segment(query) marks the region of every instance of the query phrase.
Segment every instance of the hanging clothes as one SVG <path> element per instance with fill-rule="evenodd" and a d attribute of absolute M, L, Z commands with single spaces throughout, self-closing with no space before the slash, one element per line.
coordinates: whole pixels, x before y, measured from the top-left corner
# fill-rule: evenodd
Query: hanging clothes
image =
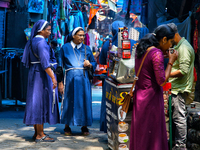
<path fill-rule="evenodd" d="M 96 29 L 96 21 L 97 19 L 96 14 L 92 19 L 92 20 L 89 26 L 89 29 Z"/>
<path fill-rule="evenodd" d="M 74 16 L 72 15 L 70 16 L 69 17 L 69 23 L 68 21 L 69 32 L 71 32 L 73 30 L 74 26 Z"/>
<path fill-rule="evenodd" d="M 65 2 L 64 4 L 65 1 L 64 0 L 60 0 L 60 18 L 61 20 L 65 20 Z"/>
<path fill-rule="evenodd" d="M 88 33 L 86 33 L 85 36 L 85 42 L 84 40 L 85 44 L 86 45 L 90 46 L 90 38 Z"/>
<path fill-rule="evenodd" d="M 195 27 L 193 39 L 193 45 L 195 52 L 196 53 L 197 53 L 198 47 L 198 21 L 199 20 L 195 19 Z"/>
<path fill-rule="evenodd" d="M 130 9 L 129 13 L 141 13 L 141 1 L 143 0 L 130 0 L 131 4 L 130 3 L 129 5 L 129 0 L 123 0 L 123 7 L 122 8 L 123 12 L 126 12 L 126 14 L 128 10 L 128 6 L 130 5 Z"/>
<path fill-rule="evenodd" d="M 140 16 L 141 14 L 141 19 L 140 19 L 143 24 L 146 25 L 148 24 L 148 0 L 142 0 L 141 8 L 141 12 Z"/>
<path fill-rule="evenodd" d="M 83 18 L 82 12 L 80 11 L 76 11 L 78 12 L 72 13 L 69 17 L 68 25 L 69 29 L 69 33 L 70 32 L 75 28 L 78 27 L 82 27 L 84 30 L 85 24 Z"/>
<path fill-rule="evenodd" d="M 59 27 L 57 20 L 53 19 L 53 35 L 54 33 L 53 39 L 57 39 L 55 40 L 61 39 L 61 35 Z"/>
<path fill-rule="evenodd" d="M 84 29 L 85 25 L 82 12 L 80 11 L 76 14 L 79 16 L 80 26 L 81 27 Z"/>
<path fill-rule="evenodd" d="M 87 27 L 88 21 L 89 19 L 87 15 L 87 12 L 83 12 L 83 18 L 85 27 Z"/>
<path fill-rule="evenodd" d="M 88 34 L 90 39 L 90 45 L 89 45 L 91 50 L 93 50 L 93 47 L 95 47 L 95 44 L 96 40 L 95 42 L 96 35 L 94 29 L 90 29 L 92 30 L 89 30 Z"/>
<path fill-rule="evenodd" d="M 79 16 L 75 15 L 74 18 L 74 27 L 73 25 L 74 28 L 79 27 L 80 27 L 80 23 Z"/>
<path fill-rule="evenodd" d="M 88 25 L 90 25 L 92 21 L 92 19 L 96 14 L 99 10 L 99 9 L 103 7 L 101 5 L 98 0 L 99 5 L 90 4 L 90 12 Z"/>

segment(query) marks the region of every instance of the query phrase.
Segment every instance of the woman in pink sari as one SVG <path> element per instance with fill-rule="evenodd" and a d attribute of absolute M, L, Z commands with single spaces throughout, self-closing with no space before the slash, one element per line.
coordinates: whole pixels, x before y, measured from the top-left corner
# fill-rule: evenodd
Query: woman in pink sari
<path fill-rule="evenodd" d="M 139 67 L 144 56 L 148 48 L 150 51 L 145 60 L 140 73 L 138 81 L 136 82 L 135 89 L 132 119 L 130 141 L 130 150 L 168 150 L 168 145 L 167 140 L 165 120 L 164 109 L 163 91 L 162 87 L 167 81 L 169 77 L 173 63 L 178 58 L 178 54 L 175 50 L 172 55 L 168 50 L 172 45 L 173 39 L 175 34 L 173 30 L 169 26 L 165 25 L 161 25 L 155 29 L 154 33 L 148 34 L 140 40 L 136 51 L 135 70 L 137 75 Z M 164 70 L 164 55 L 168 55 L 169 61 L 166 70 Z"/>

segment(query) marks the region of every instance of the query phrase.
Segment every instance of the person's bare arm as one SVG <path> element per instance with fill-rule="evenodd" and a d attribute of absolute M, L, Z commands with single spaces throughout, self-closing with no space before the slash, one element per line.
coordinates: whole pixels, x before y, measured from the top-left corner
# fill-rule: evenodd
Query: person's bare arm
<path fill-rule="evenodd" d="M 54 90 L 57 86 L 57 82 L 54 75 L 53 70 L 52 72 L 51 68 L 46 68 L 45 71 L 51 78 L 53 83 L 53 88 Z"/>

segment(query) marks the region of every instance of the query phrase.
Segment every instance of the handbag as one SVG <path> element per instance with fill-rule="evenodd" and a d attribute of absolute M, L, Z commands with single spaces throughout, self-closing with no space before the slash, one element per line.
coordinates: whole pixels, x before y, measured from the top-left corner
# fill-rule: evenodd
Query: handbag
<path fill-rule="evenodd" d="M 128 112 L 131 100 L 131 98 L 132 98 L 134 94 L 133 90 L 135 86 L 136 82 L 138 79 L 138 77 L 140 73 L 142 67 L 145 59 L 147 55 L 151 49 L 147 49 L 147 51 L 141 63 L 138 71 L 136 76 L 134 77 L 134 81 L 129 93 L 127 94 L 126 95 L 123 100 L 122 103 L 123 101 L 122 108 L 121 110 L 125 112 L 127 115 L 127 111 Z"/>
<path fill-rule="evenodd" d="M 93 67 L 89 68 L 91 67 L 86 67 L 86 68 L 88 72 L 89 81 L 90 80 L 92 80 L 94 76 L 94 74 Z M 85 47 L 85 60 L 87 60 L 86 51 L 86 44 Z"/>

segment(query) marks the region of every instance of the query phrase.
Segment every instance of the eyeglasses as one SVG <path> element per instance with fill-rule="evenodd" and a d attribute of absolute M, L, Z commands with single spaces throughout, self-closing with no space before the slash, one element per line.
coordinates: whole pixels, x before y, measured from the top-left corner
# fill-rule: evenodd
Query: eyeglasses
<path fill-rule="evenodd" d="M 51 29 L 46 29 L 46 31 L 51 32 Z"/>
<path fill-rule="evenodd" d="M 76 35 L 80 37 L 85 37 L 85 35 L 77 34 Z"/>

